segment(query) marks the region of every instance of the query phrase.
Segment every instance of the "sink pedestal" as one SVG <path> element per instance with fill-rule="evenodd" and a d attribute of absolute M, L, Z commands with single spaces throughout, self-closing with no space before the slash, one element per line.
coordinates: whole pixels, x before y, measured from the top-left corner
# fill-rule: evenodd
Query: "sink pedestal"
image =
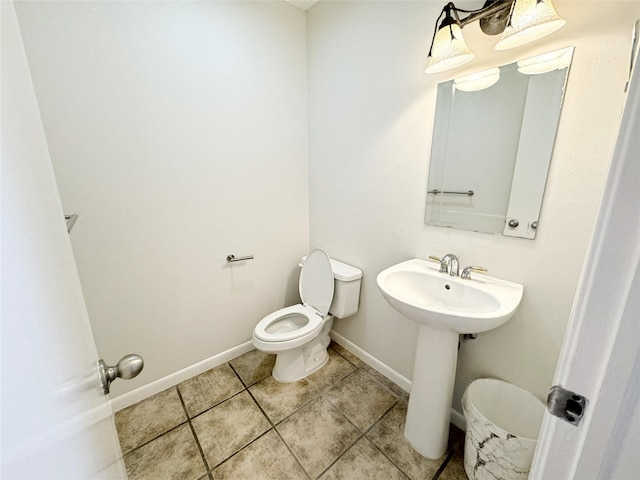
<path fill-rule="evenodd" d="M 459 335 L 453 331 L 435 329 L 425 325 L 420 325 L 415 358 L 412 383 L 404 432 L 405 437 L 414 449 L 424 456 L 431 459 L 439 459 L 445 454 L 448 442 L 449 426 L 457 360 Z"/>
<path fill-rule="evenodd" d="M 413 381 L 405 427 L 405 436 L 415 450 L 427 458 L 438 459 L 446 452 L 458 350 L 459 333 L 482 333 L 501 326 L 511 318 L 521 302 L 524 286 L 484 275 L 478 280 L 466 279 L 441 273 L 437 265 L 414 258 L 385 269 L 377 276 L 377 283 L 383 296 L 398 312 L 419 324 L 419 330 L 413 374 Z"/>

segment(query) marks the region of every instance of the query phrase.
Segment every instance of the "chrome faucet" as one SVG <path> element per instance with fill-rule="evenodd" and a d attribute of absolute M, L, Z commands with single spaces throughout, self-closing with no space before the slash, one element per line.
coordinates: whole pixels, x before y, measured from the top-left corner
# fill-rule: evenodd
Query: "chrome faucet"
<path fill-rule="evenodd" d="M 460 277 L 462 279 L 471 279 L 470 274 L 472 271 L 477 272 L 487 272 L 488 270 L 484 267 L 483 267 L 468 266 L 464 268 Z"/>
<path fill-rule="evenodd" d="M 451 276 L 459 276 L 459 256 L 452 254 L 446 254 L 441 260 L 440 273 L 447 273 Z"/>

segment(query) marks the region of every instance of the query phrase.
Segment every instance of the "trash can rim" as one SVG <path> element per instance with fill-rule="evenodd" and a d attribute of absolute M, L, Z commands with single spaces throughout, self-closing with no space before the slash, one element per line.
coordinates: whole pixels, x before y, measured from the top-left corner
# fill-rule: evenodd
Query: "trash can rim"
<path fill-rule="evenodd" d="M 477 405 L 469 398 L 469 391 L 475 383 L 476 387 L 482 383 L 492 383 L 501 384 L 512 390 L 516 390 L 523 394 L 539 405 L 542 410 L 542 415 L 544 415 L 544 403 L 530 392 L 514 384 L 495 378 L 478 378 L 470 383 L 465 390 L 462 401 L 463 411 L 466 417 L 468 413 L 464 412 L 467 403 L 473 409 L 474 415 L 489 421 L 498 432 L 502 432 L 505 436 L 511 435 L 521 439 L 537 443 L 538 435 L 532 436 L 520 433 L 515 433 L 513 430 L 500 425 L 490 418 L 488 418 L 486 413 L 479 410 Z"/>

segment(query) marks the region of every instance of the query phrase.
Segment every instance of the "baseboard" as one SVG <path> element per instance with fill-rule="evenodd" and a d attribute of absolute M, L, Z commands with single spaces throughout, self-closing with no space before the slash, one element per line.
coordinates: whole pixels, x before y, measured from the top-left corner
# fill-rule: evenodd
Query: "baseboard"
<path fill-rule="evenodd" d="M 250 351 L 254 348 L 250 340 L 242 344 L 190 366 L 129 392 L 125 393 L 110 400 L 112 412 L 116 412 L 180 383 L 183 381 L 229 361 L 238 356 Z"/>
<path fill-rule="evenodd" d="M 330 333 L 331 338 L 337 343 L 359 358 L 405 391 L 410 393 L 411 387 L 411 381 L 397 372 L 350 341 L 338 333 L 332 330 Z"/>
<path fill-rule="evenodd" d="M 450 422 L 464 432 L 466 428 L 466 420 L 463 414 L 452 408 L 451 413 L 451 417 Z"/>
<path fill-rule="evenodd" d="M 387 365 L 371 355 L 361 348 L 338 333 L 332 330 L 330 333 L 331 338 L 337 343 L 359 358 L 394 383 L 407 392 L 411 392 L 411 381 L 397 372 Z M 452 408 L 451 413 L 451 423 L 465 432 L 466 424 L 464 416 L 459 412 Z"/>

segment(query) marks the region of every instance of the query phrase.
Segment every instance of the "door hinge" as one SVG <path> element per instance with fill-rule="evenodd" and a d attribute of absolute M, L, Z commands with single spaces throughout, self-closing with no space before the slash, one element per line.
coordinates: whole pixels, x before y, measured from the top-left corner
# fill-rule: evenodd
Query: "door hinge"
<path fill-rule="evenodd" d="M 547 399 L 547 409 L 549 413 L 560 418 L 577 427 L 582 421 L 587 406 L 589 402 L 587 398 L 583 396 L 557 385 L 551 386 Z"/>

